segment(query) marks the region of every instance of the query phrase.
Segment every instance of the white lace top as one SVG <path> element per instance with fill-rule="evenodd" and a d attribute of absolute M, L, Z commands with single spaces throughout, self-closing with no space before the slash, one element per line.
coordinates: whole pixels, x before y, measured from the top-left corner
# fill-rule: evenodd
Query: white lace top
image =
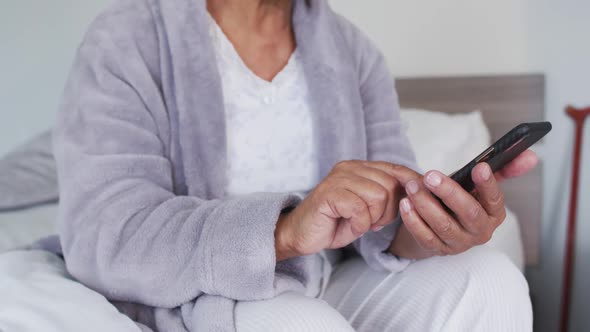
<path fill-rule="evenodd" d="M 210 17 L 210 32 L 216 54 L 223 90 L 226 118 L 228 163 L 227 167 L 228 185 L 225 193 L 230 196 L 259 192 L 304 192 L 313 188 L 318 181 L 318 162 L 314 140 L 308 90 L 301 65 L 296 50 L 282 71 L 270 82 L 259 77 L 248 68 L 216 22 Z"/>

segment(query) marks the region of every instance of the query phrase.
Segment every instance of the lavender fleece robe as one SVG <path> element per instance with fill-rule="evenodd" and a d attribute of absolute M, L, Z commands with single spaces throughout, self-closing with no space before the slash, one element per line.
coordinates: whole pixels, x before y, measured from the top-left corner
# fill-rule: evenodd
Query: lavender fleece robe
<path fill-rule="evenodd" d="M 278 216 L 283 209 L 297 205 L 302 198 L 292 193 L 259 193 L 229 198 L 224 193 L 226 182 L 226 144 L 222 90 L 207 26 L 205 0 L 119 0 L 92 24 L 79 49 L 65 92 L 54 135 L 60 187 L 60 239 L 68 270 L 78 280 L 104 295 L 148 330 L 175 331 L 235 331 L 233 311 L 236 301 L 266 299 L 288 290 L 304 292 L 314 278 L 310 268 L 310 257 L 300 257 L 277 264 L 275 260 L 274 231 Z M 293 18 L 295 34 L 311 96 L 315 133 L 319 151 L 319 173 L 323 178 L 339 160 L 359 159 L 382 160 L 415 167 L 414 157 L 401 125 L 394 85 L 382 56 L 369 40 L 347 21 L 333 12 L 325 0 L 295 0 Z M 400 272 L 408 263 L 383 252 L 393 238 L 395 227 L 389 226 L 377 233 L 369 232 L 354 245 L 373 269 Z"/>

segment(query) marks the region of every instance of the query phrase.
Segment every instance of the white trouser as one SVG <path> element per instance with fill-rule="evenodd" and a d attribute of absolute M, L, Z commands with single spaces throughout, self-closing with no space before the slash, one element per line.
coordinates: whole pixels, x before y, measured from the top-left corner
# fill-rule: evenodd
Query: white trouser
<path fill-rule="evenodd" d="M 287 293 L 270 300 L 238 303 L 236 309 L 237 332 L 290 331 L 306 332 L 347 331 L 371 332 L 380 331 L 505 331 L 532 331 L 532 310 L 526 281 L 521 273 L 505 255 L 484 247 L 478 247 L 457 256 L 436 257 L 412 263 L 405 271 L 396 274 L 380 273 L 370 270 L 360 258 L 355 258 L 336 266 L 323 299 L 309 298 L 299 294 Z"/>

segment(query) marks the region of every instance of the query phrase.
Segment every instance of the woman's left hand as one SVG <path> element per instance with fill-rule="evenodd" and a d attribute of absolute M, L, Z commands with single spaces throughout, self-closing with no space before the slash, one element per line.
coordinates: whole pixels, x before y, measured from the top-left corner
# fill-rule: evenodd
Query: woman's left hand
<path fill-rule="evenodd" d="M 475 195 L 465 191 L 457 182 L 437 171 L 430 171 L 423 176 L 408 169 L 398 169 L 395 176 L 404 186 L 408 196 L 400 201 L 400 212 L 403 222 L 390 248 L 390 252 L 401 257 L 417 259 L 438 255 L 458 254 L 475 246 L 488 242 L 496 228 L 504 221 L 506 215 L 503 194 L 498 182 L 507 178 L 523 175 L 535 167 L 538 161 L 534 152 L 527 150 L 494 176 L 488 164 L 481 163 L 472 170 L 472 178 L 475 185 Z M 440 198 L 448 210 L 434 197 Z"/>

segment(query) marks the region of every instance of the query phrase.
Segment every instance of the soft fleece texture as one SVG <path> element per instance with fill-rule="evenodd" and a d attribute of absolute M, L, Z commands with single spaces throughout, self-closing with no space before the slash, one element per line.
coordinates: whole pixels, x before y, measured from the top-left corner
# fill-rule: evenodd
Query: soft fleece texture
<path fill-rule="evenodd" d="M 317 276 L 311 275 L 311 257 L 299 257 L 277 265 L 275 261 L 274 230 L 278 216 L 283 209 L 297 205 L 302 198 L 292 193 L 257 193 L 229 199 L 225 197 L 226 175 L 226 148 L 222 91 L 211 42 L 208 35 L 205 0 L 119 0 L 91 25 L 78 53 L 66 89 L 54 136 L 60 188 L 60 238 L 68 270 L 78 280 L 103 294 L 136 320 L 154 330 L 169 331 L 235 331 L 233 312 L 235 301 L 267 299 L 287 290 L 304 291 Z M 324 177 L 337 161 L 353 159 L 383 160 L 416 168 L 415 160 L 401 123 L 393 81 L 381 54 L 355 27 L 332 11 L 325 0 L 294 0 L 293 21 L 297 42 L 310 92 L 319 152 L 319 174 Z M 392 225 L 377 233 L 368 233 L 354 244 L 373 269 L 399 271 L 409 263 L 382 252 L 392 239 L 396 228 Z"/>

